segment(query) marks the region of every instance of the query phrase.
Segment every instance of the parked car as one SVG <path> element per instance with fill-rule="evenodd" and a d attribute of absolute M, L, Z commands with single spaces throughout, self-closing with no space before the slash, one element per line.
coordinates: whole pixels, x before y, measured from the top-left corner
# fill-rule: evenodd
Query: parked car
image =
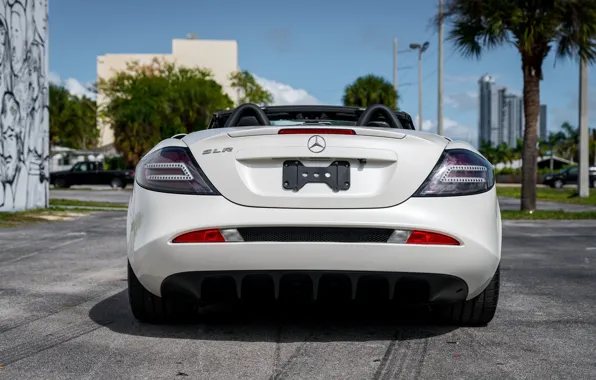
<path fill-rule="evenodd" d="M 578 184 L 578 179 L 579 171 L 578 166 L 571 166 L 553 174 L 546 175 L 543 180 L 543 184 L 547 185 L 553 188 L 561 188 L 565 185 L 570 184 Z M 594 166 L 589 168 L 589 183 L 592 188 L 596 187 L 596 166 Z"/>
<path fill-rule="evenodd" d="M 492 165 L 471 144 L 416 130 L 391 108 L 378 104 L 363 108 L 327 105 L 258 106 L 249 102 L 230 110 L 216 111 L 208 129 L 162 140 L 139 161 L 127 222 L 128 300 L 134 318 L 146 323 L 169 323 L 196 313 L 199 307 L 221 303 L 263 301 L 331 303 L 353 301 L 363 306 L 373 302 L 418 306 L 427 305 L 443 323 L 484 327 L 495 315 L 499 298 L 502 227 Z"/>
<path fill-rule="evenodd" d="M 57 188 L 68 188 L 73 185 L 109 185 L 113 188 L 125 188 L 127 184 L 132 184 L 134 181 L 134 170 L 104 170 L 102 162 L 87 161 L 79 162 L 72 166 L 70 170 L 54 172 L 50 173 L 50 185 L 54 185 Z"/>

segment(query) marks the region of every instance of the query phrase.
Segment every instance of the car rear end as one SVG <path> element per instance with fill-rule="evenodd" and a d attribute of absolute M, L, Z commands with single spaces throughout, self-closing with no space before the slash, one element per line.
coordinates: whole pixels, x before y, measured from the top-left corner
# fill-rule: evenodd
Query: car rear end
<path fill-rule="evenodd" d="M 499 265 L 501 246 L 501 224 L 492 166 L 467 144 L 454 143 L 435 135 L 412 131 L 388 131 L 382 128 L 342 127 L 306 128 L 302 127 L 241 128 L 205 131 L 162 142 L 138 164 L 134 191 L 129 208 L 128 253 L 130 265 L 142 285 L 155 296 L 182 295 L 201 302 L 254 297 L 287 298 L 300 294 L 309 299 L 359 299 L 371 296 L 409 304 L 458 302 L 475 298 L 487 287 Z M 313 136 L 322 137 L 324 148 L 314 146 Z"/>

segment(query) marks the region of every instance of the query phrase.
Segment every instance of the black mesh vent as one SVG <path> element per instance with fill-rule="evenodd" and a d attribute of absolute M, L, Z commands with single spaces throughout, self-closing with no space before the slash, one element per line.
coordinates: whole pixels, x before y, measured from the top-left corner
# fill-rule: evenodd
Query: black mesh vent
<path fill-rule="evenodd" d="M 246 242 L 321 242 L 370 243 L 386 243 L 393 231 L 390 229 L 366 228 L 319 227 L 248 227 L 246 228 L 238 228 L 239 233 Z"/>

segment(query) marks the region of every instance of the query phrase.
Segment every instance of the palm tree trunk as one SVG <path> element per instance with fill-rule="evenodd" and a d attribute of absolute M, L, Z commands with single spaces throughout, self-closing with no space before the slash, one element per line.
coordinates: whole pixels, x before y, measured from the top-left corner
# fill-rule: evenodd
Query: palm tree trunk
<path fill-rule="evenodd" d="M 540 92 L 540 78 L 537 72 L 529 64 L 525 63 L 523 73 L 524 80 L 523 97 L 525 121 L 524 142 L 522 157 L 522 170 L 521 211 L 533 211 L 536 207 L 537 158 L 537 144 L 538 140 L 537 125 L 539 112 Z"/>

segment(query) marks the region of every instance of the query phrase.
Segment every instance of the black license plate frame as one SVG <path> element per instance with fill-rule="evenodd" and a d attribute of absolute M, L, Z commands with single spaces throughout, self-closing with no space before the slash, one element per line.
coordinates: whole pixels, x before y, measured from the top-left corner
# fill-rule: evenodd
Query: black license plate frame
<path fill-rule="evenodd" d="M 307 183 L 326 183 L 334 192 L 345 191 L 349 189 L 351 185 L 350 168 L 350 162 L 343 160 L 337 160 L 326 166 L 306 166 L 298 160 L 287 160 L 283 162 L 282 173 L 282 185 L 284 189 L 291 190 L 296 192 L 303 188 Z"/>

